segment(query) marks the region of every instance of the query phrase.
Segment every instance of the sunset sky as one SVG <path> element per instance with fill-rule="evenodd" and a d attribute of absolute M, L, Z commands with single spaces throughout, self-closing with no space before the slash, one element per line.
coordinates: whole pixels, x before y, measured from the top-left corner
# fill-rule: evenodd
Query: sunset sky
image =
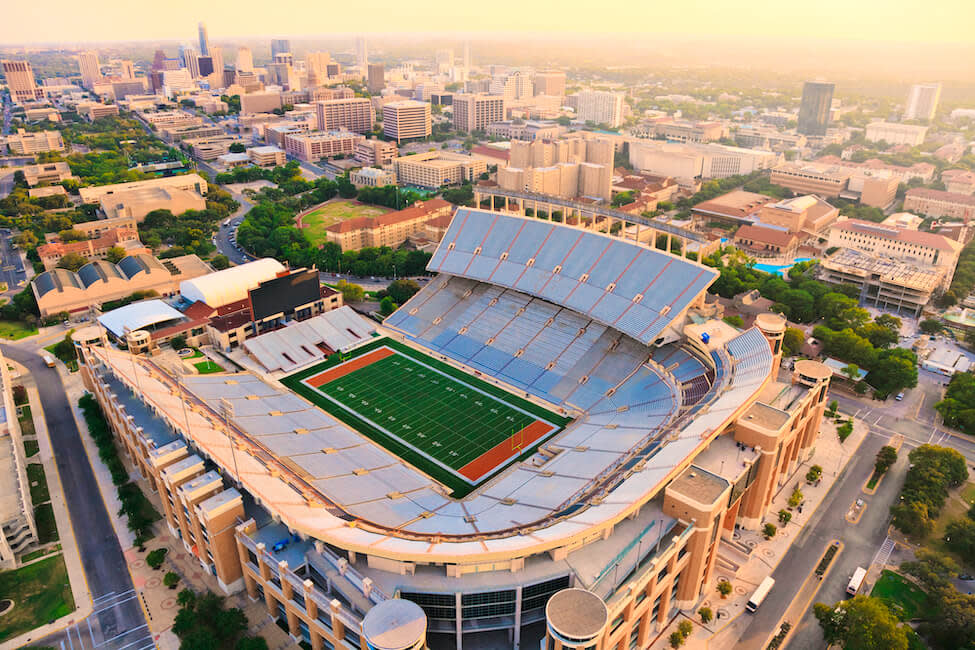
<path fill-rule="evenodd" d="M 603 5 L 586 0 L 527 2 L 523 0 L 495 0 L 489 3 L 464 3 L 453 0 L 373 0 L 362 3 L 298 0 L 278 5 L 261 0 L 168 0 L 155 12 L 152 3 L 115 0 L 47 0 L 40 15 L 37 3 L 5 1 L 0 22 L 0 44 L 159 39 L 194 39 L 197 20 L 207 22 L 212 40 L 248 36 L 269 37 L 344 33 L 419 32 L 466 33 L 491 32 L 601 33 L 747 36 L 766 35 L 785 37 L 910 42 L 975 43 L 975 0 L 930 0 L 921 4 L 913 0 L 666 0 L 624 0 Z"/>

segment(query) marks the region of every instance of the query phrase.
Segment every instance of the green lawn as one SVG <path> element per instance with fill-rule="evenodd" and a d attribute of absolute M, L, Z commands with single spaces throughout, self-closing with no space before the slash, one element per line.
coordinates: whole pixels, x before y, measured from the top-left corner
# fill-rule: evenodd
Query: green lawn
<path fill-rule="evenodd" d="M 50 496 L 47 484 L 43 465 L 38 463 L 28 464 L 26 469 L 30 488 L 31 500 L 36 505 L 44 503 L 50 500 Z"/>
<path fill-rule="evenodd" d="M 224 368 L 212 361 L 209 360 L 193 364 L 199 374 L 209 374 L 223 372 Z"/>
<path fill-rule="evenodd" d="M 25 416 L 18 419 L 21 429 L 22 435 L 27 436 L 35 435 L 36 433 L 33 420 L 30 413 L 29 406 L 24 406 Z"/>
<path fill-rule="evenodd" d="M 898 574 L 888 570 L 883 570 L 880 578 L 874 586 L 870 595 L 882 599 L 901 620 L 911 620 L 917 618 L 926 618 L 931 614 L 930 609 L 929 597 L 922 589 Z"/>
<path fill-rule="evenodd" d="M 51 547 L 41 548 L 26 554 L 20 557 L 21 562 L 25 563 L 53 553 L 60 552 L 62 548 L 60 543 Z"/>
<path fill-rule="evenodd" d="M 39 543 L 44 544 L 59 540 L 59 535 L 57 529 L 53 508 L 49 502 L 34 508 L 35 522 L 37 529 Z"/>
<path fill-rule="evenodd" d="M 0 338 L 13 340 L 17 340 L 37 334 L 37 328 L 20 321 L 12 321 L 0 320 Z"/>
<path fill-rule="evenodd" d="M 301 382 L 341 362 L 337 354 L 322 364 L 282 379 L 285 385 L 449 487 L 459 499 L 515 460 L 514 455 L 523 458 L 572 419 L 560 416 L 389 339 L 378 339 L 356 350 L 354 357 L 385 345 L 397 353 L 315 388 Z M 506 443 L 514 434 L 539 419 L 555 426 L 540 439 L 524 444 L 515 439 L 507 453 L 499 455 L 497 464 L 486 463 L 491 471 L 478 477 L 471 469 L 467 479 L 458 471 L 486 452 Z"/>
<path fill-rule="evenodd" d="M 37 440 L 25 440 L 24 442 L 25 456 L 29 458 L 33 456 L 39 452 L 39 446 Z"/>
<path fill-rule="evenodd" d="M 63 557 L 59 555 L 12 571 L 0 572 L 0 593 L 2 597 L 12 599 L 15 604 L 13 610 L 0 617 L 0 642 L 13 638 L 49 622 L 67 615 L 76 610 Z"/>
<path fill-rule="evenodd" d="M 387 208 L 370 205 L 360 205 L 350 200 L 335 200 L 324 204 L 302 217 L 303 232 L 312 245 L 320 245 L 326 241 L 325 229 L 329 226 L 348 219 L 359 217 L 374 217 L 391 211 Z"/>

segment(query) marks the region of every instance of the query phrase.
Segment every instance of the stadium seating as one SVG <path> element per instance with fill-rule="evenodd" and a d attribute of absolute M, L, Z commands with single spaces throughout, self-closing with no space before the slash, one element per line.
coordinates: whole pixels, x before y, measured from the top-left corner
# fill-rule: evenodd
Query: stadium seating
<path fill-rule="evenodd" d="M 429 264 L 428 269 L 509 288 L 561 305 L 645 343 L 653 342 L 673 318 L 718 276 L 716 271 L 666 253 L 601 234 L 519 216 L 463 208 L 458 210 L 442 242 Z"/>

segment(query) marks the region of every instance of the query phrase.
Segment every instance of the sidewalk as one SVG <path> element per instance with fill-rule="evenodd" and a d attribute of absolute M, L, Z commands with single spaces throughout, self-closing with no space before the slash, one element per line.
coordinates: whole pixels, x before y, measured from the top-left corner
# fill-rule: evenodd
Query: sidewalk
<path fill-rule="evenodd" d="M 714 584 L 709 586 L 699 607 L 711 607 L 715 618 L 705 627 L 696 611 L 683 613 L 675 618 L 669 626 L 663 630 L 649 647 L 654 650 L 666 650 L 670 648 L 669 637 L 681 620 L 691 620 L 695 626 L 694 632 L 687 639 L 683 648 L 723 650 L 734 646 L 751 620 L 742 616 L 748 599 L 760 582 L 772 573 L 806 525 L 815 515 L 820 505 L 840 474 L 866 437 L 869 431 L 867 424 L 858 420 L 854 422 L 854 431 L 843 444 L 839 442 L 834 421 L 824 418 L 811 455 L 782 483 L 769 508 L 765 521 L 774 523 L 778 528 L 776 535 L 767 541 L 760 531 L 736 531 L 733 537 L 736 541 L 752 548 L 749 558 L 734 574 L 716 565 Z M 797 483 L 803 494 L 802 513 L 792 509 L 792 519 L 784 527 L 778 522 L 777 513 L 783 509 L 789 509 L 787 503 Z M 819 464 L 824 470 L 818 486 L 808 484 L 804 478 L 811 466 Z M 732 594 L 726 599 L 722 599 L 714 586 L 722 579 L 728 579 L 734 587 Z"/>
<path fill-rule="evenodd" d="M 43 465 L 62 550 L 76 609 L 65 617 L 39 627 L 0 645 L 0 650 L 19 648 L 34 639 L 39 639 L 87 618 L 94 610 L 92 596 L 90 592 L 67 507 L 39 395 L 34 380 L 24 367 L 7 358 L 7 363 L 14 367 L 19 376 L 14 380 L 14 384 L 22 384 L 27 390 L 39 451 L 37 455 L 31 457 L 31 462 L 39 462 Z"/>

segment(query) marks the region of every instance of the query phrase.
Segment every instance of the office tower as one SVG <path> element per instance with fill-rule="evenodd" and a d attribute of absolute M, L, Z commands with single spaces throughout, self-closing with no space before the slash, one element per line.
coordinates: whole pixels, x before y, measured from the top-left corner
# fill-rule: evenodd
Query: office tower
<path fill-rule="evenodd" d="M 253 72 L 253 57 L 250 48 L 244 47 L 240 47 L 238 50 L 236 62 L 236 70 L 239 72 Z"/>
<path fill-rule="evenodd" d="M 365 37 L 360 36 L 356 38 L 355 45 L 355 50 L 356 64 L 364 70 L 368 63 L 368 58 L 367 43 Z"/>
<path fill-rule="evenodd" d="M 453 124 L 455 129 L 467 132 L 484 129 L 490 124 L 505 120 L 505 101 L 503 96 L 464 94 L 458 94 L 453 97 Z"/>
<path fill-rule="evenodd" d="M 36 86 L 31 64 L 26 61 L 18 61 L 4 60 L 0 62 L 12 98 L 15 103 L 22 103 L 43 98 L 43 92 Z"/>
<path fill-rule="evenodd" d="M 623 94 L 601 91 L 584 91 L 578 93 L 576 113 L 578 118 L 584 121 L 607 125 L 611 128 L 616 128 L 622 123 L 623 101 Z"/>
<path fill-rule="evenodd" d="M 95 82 L 101 79 L 100 66 L 98 59 L 98 55 L 96 51 L 87 51 L 79 54 L 78 57 L 79 67 L 82 79 L 82 83 L 84 87 L 90 89 Z"/>
<path fill-rule="evenodd" d="M 196 63 L 195 68 L 196 74 L 194 78 L 205 78 L 214 73 L 215 69 L 212 57 L 208 56 L 194 56 Z M 193 77 L 194 68 L 188 67 L 191 77 Z"/>
<path fill-rule="evenodd" d="M 367 88 L 370 93 L 376 94 L 382 91 L 385 86 L 384 64 L 379 64 L 368 64 Z"/>
<path fill-rule="evenodd" d="M 342 70 L 341 65 L 337 62 L 331 62 L 326 65 L 327 76 L 331 77 L 340 75 Z"/>
<path fill-rule="evenodd" d="M 349 98 L 347 99 L 337 99 L 314 102 L 316 106 L 318 130 L 325 131 L 343 129 L 355 132 L 364 133 L 372 130 L 375 117 L 375 111 L 372 106 L 371 100 L 367 98 Z"/>
<path fill-rule="evenodd" d="M 210 56 L 213 68 L 212 77 L 209 81 L 212 88 L 224 87 L 223 79 L 224 65 L 222 47 L 218 46 L 209 46 Z"/>
<path fill-rule="evenodd" d="M 207 30 L 204 23 L 200 22 L 198 25 L 199 45 L 201 55 L 205 56 L 209 56 L 210 54 Z"/>
<path fill-rule="evenodd" d="M 493 95 L 500 95 L 504 96 L 506 100 L 517 100 L 531 98 L 533 95 L 533 85 L 531 75 L 525 71 L 517 70 L 512 72 L 496 76 L 492 78 L 490 86 L 490 93 Z"/>
<path fill-rule="evenodd" d="M 444 72 L 453 66 L 454 54 L 452 49 L 447 48 L 436 51 L 435 61 L 438 72 Z"/>
<path fill-rule="evenodd" d="M 331 61 L 329 52 L 325 51 L 318 51 L 316 52 L 309 52 L 306 56 L 306 71 L 310 79 L 314 79 L 314 85 L 321 85 L 328 76 L 328 65 Z"/>
<path fill-rule="evenodd" d="M 566 73 L 562 71 L 544 71 L 535 73 L 534 82 L 535 95 L 564 96 L 565 92 Z"/>
<path fill-rule="evenodd" d="M 135 78 L 134 66 L 132 60 L 119 60 L 119 66 L 120 74 L 121 78 L 127 80 Z"/>
<path fill-rule="evenodd" d="M 471 67 L 471 57 L 470 44 L 467 40 L 464 45 L 463 56 L 463 65 L 465 69 L 469 71 Z"/>
<path fill-rule="evenodd" d="M 294 66 L 294 59 L 293 55 L 289 52 L 277 53 L 273 58 L 273 63 L 280 64 L 284 64 L 290 66 Z"/>
<path fill-rule="evenodd" d="M 161 70 L 165 69 L 166 56 L 164 51 L 160 49 L 155 51 L 152 66 L 152 70 Z"/>
<path fill-rule="evenodd" d="M 189 71 L 192 78 L 196 79 L 201 76 L 199 60 L 200 56 L 196 54 L 195 49 L 188 47 L 181 48 L 181 56 L 185 68 Z M 212 60 L 207 65 L 212 67 Z"/>
<path fill-rule="evenodd" d="M 431 107 L 429 103 L 412 100 L 389 102 L 383 106 L 383 124 L 385 137 L 395 140 L 399 145 L 404 139 L 423 138 L 430 136 L 432 127 Z"/>
<path fill-rule="evenodd" d="M 286 39 L 271 39 L 271 55 L 272 59 L 277 54 L 291 51 L 291 47 L 290 40 Z"/>
<path fill-rule="evenodd" d="M 907 100 L 904 118 L 909 120 L 914 119 L 929 120 L 933 119 L 940 99 L 941 89 L 941 83 L 926 83 L 912 85 L 909 92 Z"/>
<path fill-rule="evenodd" d="M 802 97 L 798 116 L 797 129 L 798 133 L 809 136 L 825 136 L 828 128 L 833 95 L 835 86 L 831 83 L 821 82 L 806 82 L 803 87 Z"/>

